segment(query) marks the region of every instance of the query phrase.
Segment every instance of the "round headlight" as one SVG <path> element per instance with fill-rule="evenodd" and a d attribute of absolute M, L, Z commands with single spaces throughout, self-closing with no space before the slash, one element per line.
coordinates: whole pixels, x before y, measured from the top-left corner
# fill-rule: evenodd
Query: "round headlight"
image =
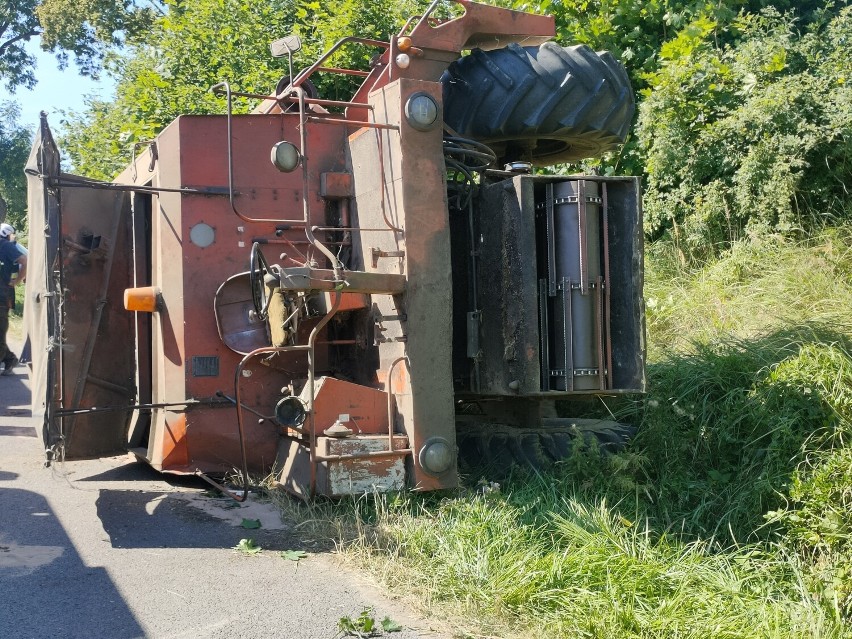
<path fill-rule="evenodd" d="M 271 153 L 271 161 L 279 171 L 286 172 L 291 172 L 297 168 L 301 161 L 301 156 L 297 147 L 292 143 L 285 141 L 277 142 L 272 148 Z"/>
<path fill-rule="evenodd" d="M 434 437 L 427 440 L 419 452 L 418 459 L 421 467 L 427 472 L 433 475 L 439 475 L 447 471 L 454 465 L 455 457 L 453 448 L 446 439 L 438 437 Z"/>
<path fill-rule="evenodd" d="M 398 67 L 402 69 L 407 69 L 410 64 L 410 56 L 405 53 L 401 53 L 396 56 L 395 60 Z"/>
<path fill-rule="evenodd" d="M 307 414 L 305 405 L 298 397 L 292 396 L 288 396 L 281 399 L 277 404 L 275 408 L 275 413 L 276 421 L 283 426 L 294 428 L 299 428 L 305 421 Z"/>
<path fill-rule="evenodd" d="M 410 96 L 405 105 L 405 115 L 408 122 L 413 128 L 422 131 L 427 131 L 432 129 L 439 122 L 439 111 L 437 102 L 430 94 L 419 92 Z"/>

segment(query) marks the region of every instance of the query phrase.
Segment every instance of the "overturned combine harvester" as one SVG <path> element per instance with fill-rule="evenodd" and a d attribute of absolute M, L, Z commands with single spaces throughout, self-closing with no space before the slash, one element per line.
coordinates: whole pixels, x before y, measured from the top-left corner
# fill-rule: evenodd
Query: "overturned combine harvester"
<path fill-rule="evenodd" d="M 593 157 L 623 142 L 634 110 L 625 69 L 607 53 L 554 45 L 554 19 L 457 0 L 464 15 L 443 22 L 433 18 L 437 1 L 388 42 L 347 37 L 309 67 L 284 79 L 272 96 L 240 93 L 225 83 L 215 86 L 227 115 L 178 117 L 110 184 L 65 174 L 44 118 L 29 162 L 31 258 L 24 315 L 33 345 L 33 405 L 42 421 L 48 459 L 97 457 L 127 450 L 163 472 L 217 475 L 238 467 L 244 474 L 275 469 L 279 483 L 297 495 L 336 495 L 409 486 L 423 491 L 451 487 L 458 482 L 458 457 L 493 463 L 544 463 L 566 453 L 579 421 L 555 418 L 555 399 L 640 392 L 645 387 L 640 196 L 637 178 L 532 175 L 530 167 Z M 364 81 L 349 101 L 324 100 L 309 80 L 316 73 L 360 74 Z M 333 52 L 351 44 L 379 49 L 370 72 L 324 67 Z M 260 105 L 250 115 L 231 115 L 233 96 L 258 97 Z M 603 441 L 617 442 L 621 434 L 607 422 L 590 426 Z M 273 53 L 291 56 L 300 43 L 292 36 L 273 43 Z"/>

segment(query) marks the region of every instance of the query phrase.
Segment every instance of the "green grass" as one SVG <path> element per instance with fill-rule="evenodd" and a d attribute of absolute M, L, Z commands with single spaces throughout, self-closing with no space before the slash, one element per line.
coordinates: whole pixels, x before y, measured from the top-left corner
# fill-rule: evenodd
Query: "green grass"
<path fill-rule="evenodd" d="M 802 244 L 774 238 L 739 245 L 717 262 L 692 271 L 682 270 L 663 245 L 648 252 L 649 393 L 645 398 L 611 403 L 606 409 L 641 428 L 627 451 L 605 457 L 594 447 L 579 447 L 550 474 L 516 473 L 494 493 L 471 485 L 449 494 L 370 496 L 334 504 L 319 502 L 300 510 L 305 535 L 335 535 L 344 556 L 372 570 L 391 591 L 408 594 L 434 615 L 447 619 L 460 636 L 569 637 L 852 637 L 852 321 L 852 241 L 850 229 L 835 229 Z"/>
<path fill-rule="evenodd" d="M 477 495 L 470 493 L 437 502 L 410 497 L 386 500 L 378 496 L 354 509 L 361 521 L 361 535 L 345 546 L 349 557 L 377 572 L 384 583 L 395 592 L 415 592 L 434 614 L 465 620 L 454 624 L 476 634 L 551 637 L 707 637 L 709 631 L 719 637 L 842 637 L 842 630 L 825 607 L 813 600 L 805 584 L 808 576 L 799 559 L 776 548 L 741 547 L 722 551 L 712 543 L 698 541 L 686 542 L 651 529 L 647 521 L 627 519 L 619 510 L 551 478 L 531 477 L 514 479 L 501 494 Z"/>
<path fill-rule="evenodd" d="M 20 286 L 15 289 L 16 293 L 16 303 L 15 310 L 10 313 L 9 318 L 9 334 L 17 339 L 21 339 L 23 332 L 22 310 L 23 308 L 24 295 L 25 295 L 23 286 Z"/>
<path fill-rule="evenodd" d="M 681 268 L 671 244 L 658 243 L 647 248 L 645 291 L 651 361 L 657 360 L 664 351 L 681 352 L 728 335 L 746 338 L 766 334 L 769 330 L 810 322 L 826 325 L 836 324 L 850 335 L 852 299 L 852 227 L 837 227 L 805 242 L 793 242 L 778 236 L 770 236 L 736 244 L 725 257 L 702 268 L 689 270 Z"/>

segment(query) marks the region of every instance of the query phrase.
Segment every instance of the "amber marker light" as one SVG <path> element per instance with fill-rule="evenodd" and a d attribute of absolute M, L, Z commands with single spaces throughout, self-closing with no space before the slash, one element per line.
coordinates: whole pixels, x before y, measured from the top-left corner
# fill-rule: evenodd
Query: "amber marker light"
<path fill-rule="evenodd" d="M 410 50 L 412 46 L 412 42 L 410 37 L 405 36 L 398 38 L 397 42 L 397 46 L 398 50 L 402 52 L 406 52 Z"/>
<path fill-rule="evenodd" d="M 139 288 L 129 288 L 124 291 L 124 308 L 129 311 L 148 312 L 154 313 L 158 308 L 161 290 L 156 287 L 141 287 Z"/>

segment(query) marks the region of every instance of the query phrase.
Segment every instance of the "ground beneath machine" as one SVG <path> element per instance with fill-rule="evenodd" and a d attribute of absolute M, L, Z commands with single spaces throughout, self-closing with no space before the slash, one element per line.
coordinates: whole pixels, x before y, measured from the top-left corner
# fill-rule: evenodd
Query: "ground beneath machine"
<path fill-rule="evenodd" d="M 364 608 L 373 608 L 376 619 L 389 616 L 405 628 L 392 636 L 402 638 L 445 636 L 431 630 L 432 624 L 340 564 L 322 541 L 302 539 L 292 522 L 282 521 L 276 508 L 250 499 L 248 506 L 236 507 L 232 501 L 205 497 L 203 481 L 168 478 L 127 457 L 60 464 L 48 470 L 42 467 L 41 443 L 29 417 L 29 391 L 23 366 L 0 383 L 0 586 L 4 598 L 0 610 L 0 627 L 11 637 L 159 638 L 310 637 L 329 639 L 338 635 L 337 625 L 341 616 L 357 617 Z M 232 550 L 243 538 L 251 538 L 264 551 L 252 556 Z M 308 555 L 297 562 L 280 557 L 283 550 L 305 551 Z M 261 521 L 261 529 L 247 529 L 240 526 L 244 519 Z"/>

